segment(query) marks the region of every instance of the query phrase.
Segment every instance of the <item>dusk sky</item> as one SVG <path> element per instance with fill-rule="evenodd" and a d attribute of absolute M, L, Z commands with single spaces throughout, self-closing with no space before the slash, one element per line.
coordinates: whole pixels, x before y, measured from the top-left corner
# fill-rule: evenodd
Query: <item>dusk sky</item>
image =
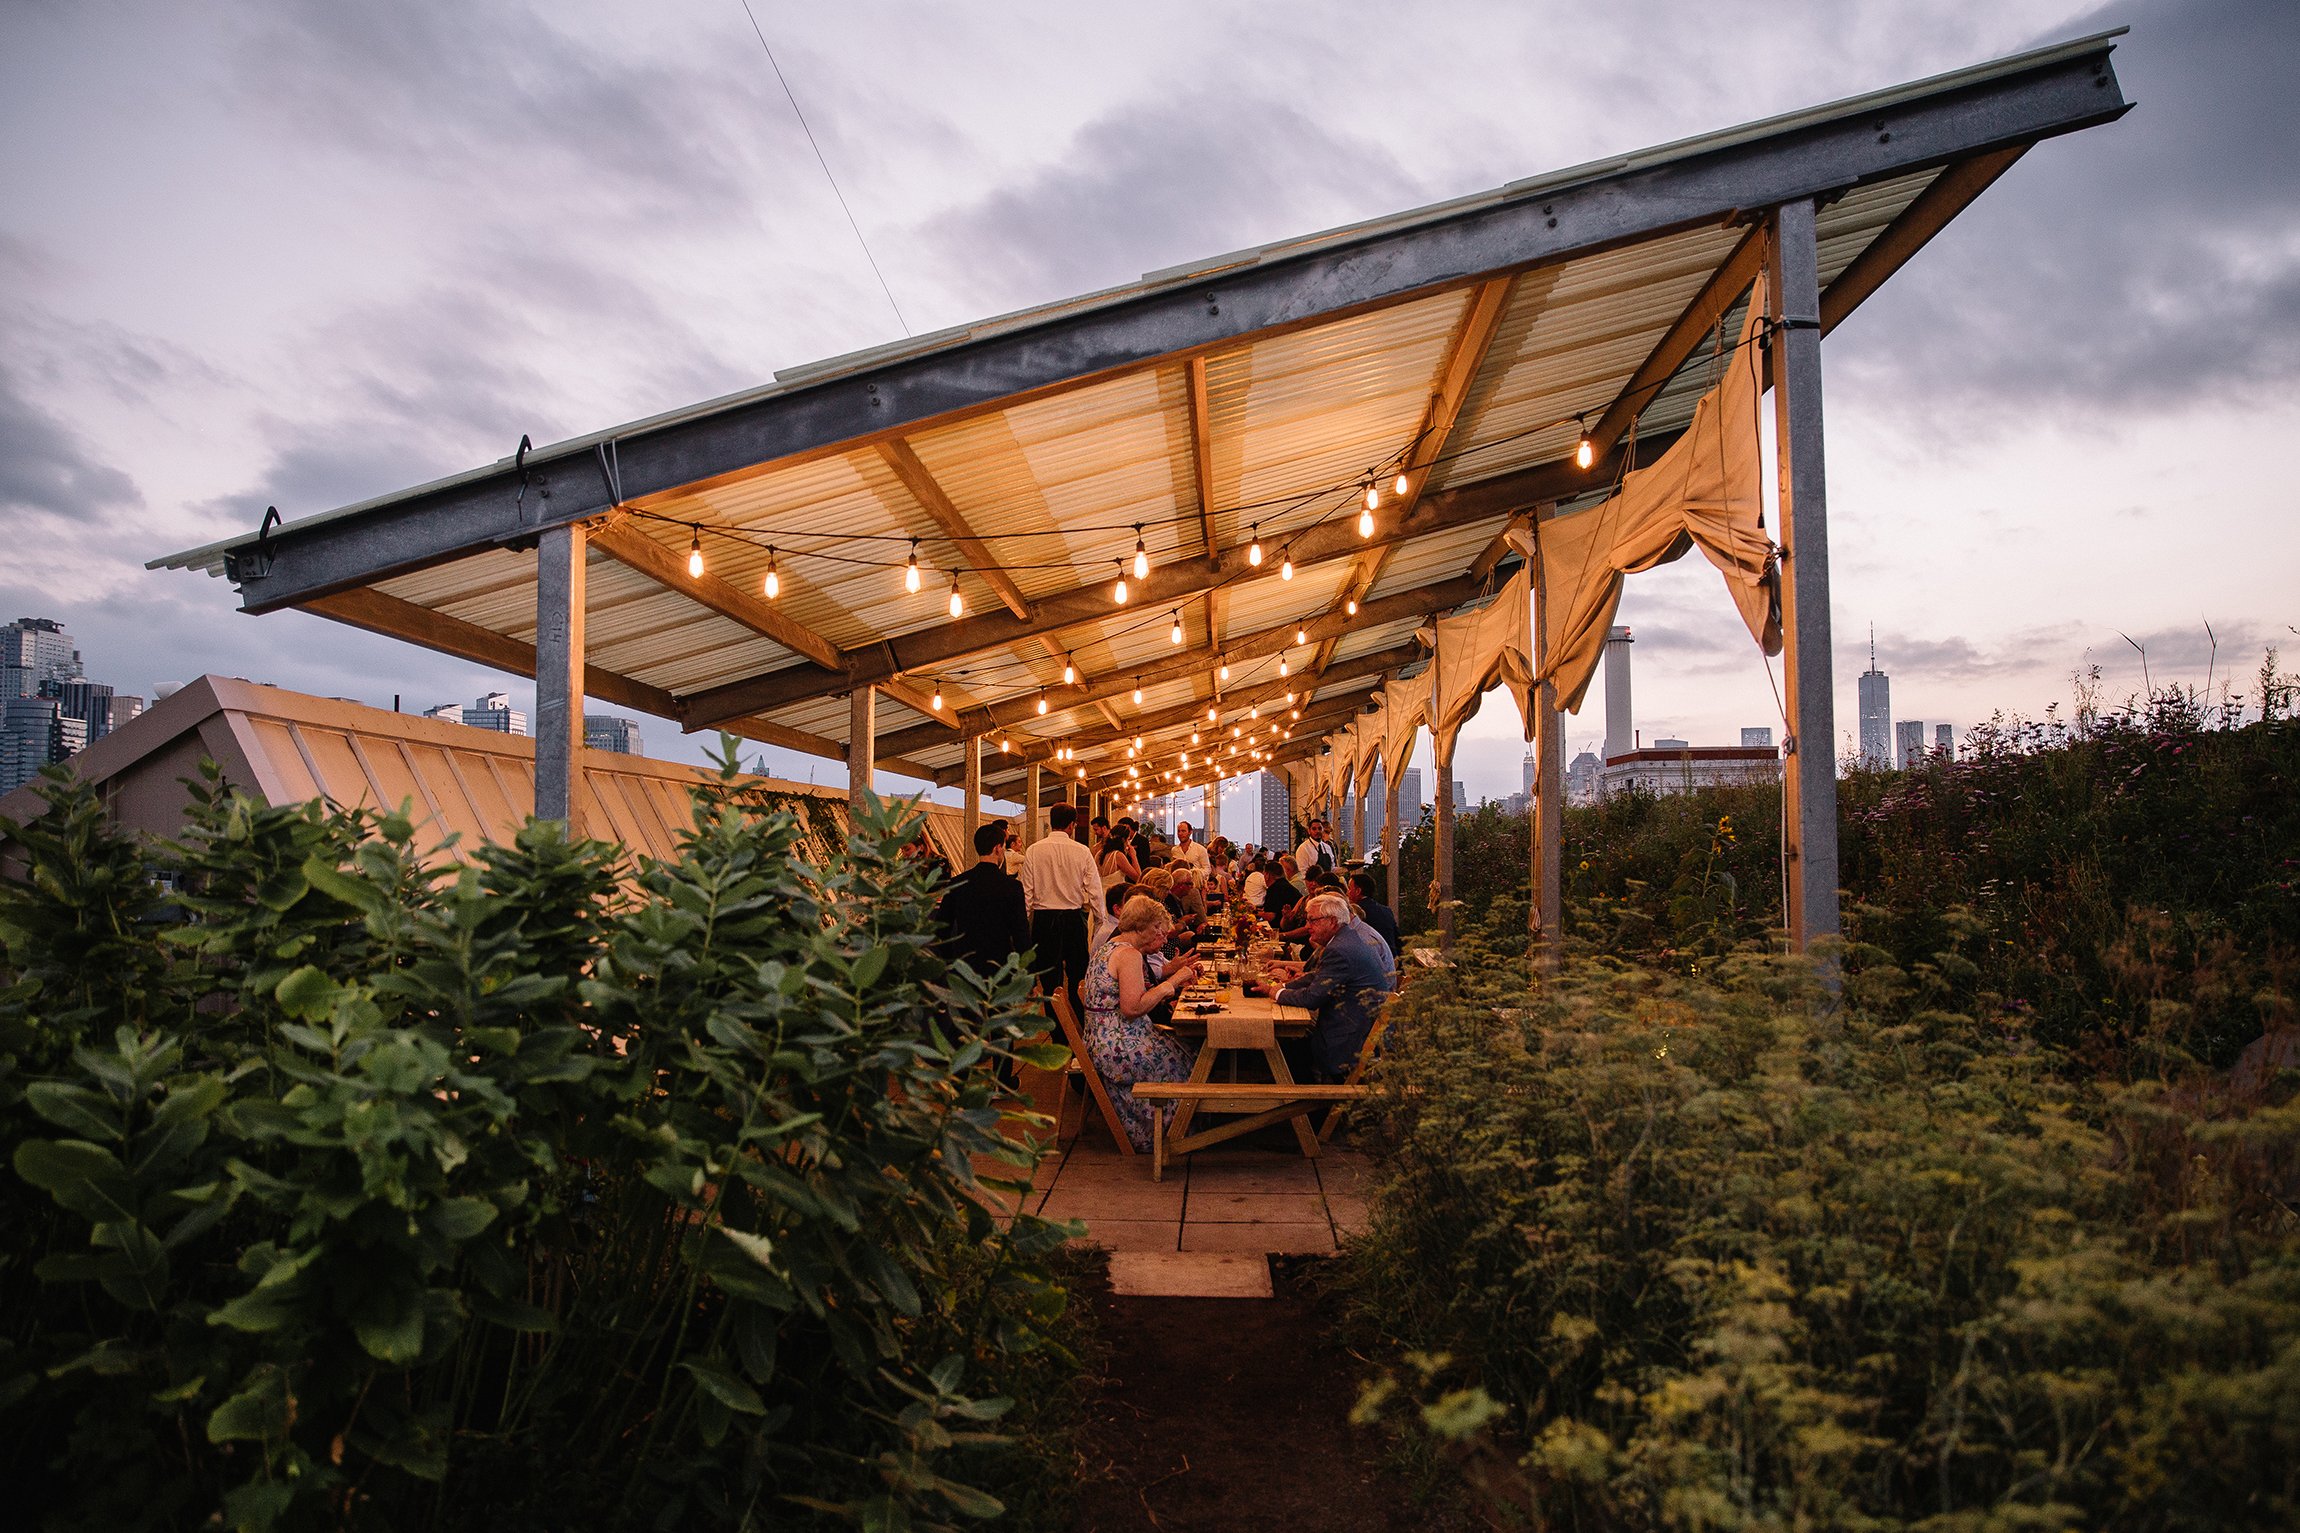
<path fill-rule="evenodd" d="M 1871 623 L 1899 717 L 1954 723 L 2069 705 L 2072 672 L 2098 664 L 2111 698 L 2141 687 L 2140 643 L 2155 683 L 2251 682 L 2266 644 L 2300 650 L 2300 505 L 2274 444 L 2300 438 L 2300 5 L 2288 0 L 2162 0 L 2097 8 L 2040 0 L 1607 5 L 752 5 L 912 331 L 921 332 L 1114 284 L 1194 258 L 1369 217 L 2129 23 L 2114 63 L 2134 110 L 2118 123 L 2039 145 L 1824 347 L 1840 750 L 1849 747 Z M 902 334 L 737 0 L 613 4 L 15 3 L 0 16 L 0 617 L 55 616 L 79 638 L 90 675 L 135 693 L 211 671 L 410 709 L 528 683 L 301 614 L 245 618 L 224 581 L 142 569 L 146 559 L 255 526 L 268 503 L 293 519 L 498 459 L 525 433 L 542 443 L 719 395 Z M 1638 728 L 1715 744 L 1778 718 L 1765 668 L 1708 564 L 1697 557 L 1630 580 L 1620 619 L 1636 630 Z M 1464 735 L 1460 771 L 1472 798 L 1514 791 L 1523 749 L 1513 708 L 1495 698 Z M 703 742 L 643 718 L 648 753 L 693 758 Z M 839 765 L 774 751 L 777 772 L 843 782 Z M 1603 735 L 1598 688 L 1567 749 Z"/>

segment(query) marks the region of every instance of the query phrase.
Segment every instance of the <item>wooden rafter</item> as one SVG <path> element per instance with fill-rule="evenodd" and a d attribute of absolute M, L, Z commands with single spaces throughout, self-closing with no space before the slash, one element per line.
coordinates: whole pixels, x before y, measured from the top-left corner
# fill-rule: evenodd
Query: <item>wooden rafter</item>
<path fill-rule="evenodd" d="M 1831 330 L 2019 159 L 2027 145 L 2015 145 L 1952 164 L 1943 170 L 1908 206 L 1855 257 L 1822 294 L 1820 310 L 1823 334 Z"/>
<path fill-rule="evenodd" d="M 875 443 L 877 452 L 940 531 L 956 546 L 975 574 L 993 590 L 1015 618 L 1027 621 L 1031 616 L 1031 604 L 904 438 L 896 437 Z"/>
<path fill-rule="evenodd" d="M 826 637 L 788 618 L 762 597 L 754 597 L 708 570 L 700 577 L 690 575 L 681 556 L 626 519 L 610 519 L 591 530 L 589 545 L 659 584 L 822 666 L 840 663 L 840 649 Z"/>
<path fill-rule="evenodd" d="M 707 690 L 688 699 L 688 723 L 707 728 L 716 718 L 752 714 L 847 691 L 854 684 L 905 671 L 922 671 L 1007 646 L 1036 634 L 1107 621 L 1111 609 L 1108 585 L 1100 580 L 1036 602 L 1031 620 L 1000 612 L 988 612 L 893 637 L 846 652 L 843 672 L 812 665 L 791 667 Z M 1412 540 L 1447 531 L 1498 521 L 1529 504 L 1571 493 L 1589 478 L 1567 458 L 1421 496 L 1409 515 L 1385 520 L 1375 533 L 1374 543 Z M 1144 607 L 1164 607 L 1243 577 L 1243 546 L 1225 550 L 1219 561 L 1175 560 L 1153 571 L 1138 599 Z M 1292 558 L 1299 569 L 1356 555 L 1369 547 L 1346 518 L 1319 523 L 1288 539 Z M 1255 578 L 1278 578 L 1264 569 Z"/>

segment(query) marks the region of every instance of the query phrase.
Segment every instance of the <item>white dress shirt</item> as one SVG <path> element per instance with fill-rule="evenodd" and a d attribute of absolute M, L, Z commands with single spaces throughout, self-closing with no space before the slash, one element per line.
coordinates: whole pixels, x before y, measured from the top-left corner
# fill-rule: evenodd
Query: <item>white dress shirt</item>
<path fill-rule="evenodd" d="M 1054 832 L 1035 841 L 1025 851 L 1021 876 L 1028 908 L 1034 913 L 1041 910 L 1081 910 L 1098 919 L 1107 915 L 1102 880 L 1091 851 L 1066 833 Z"/>
<path fill-rule="evenodd" d="M 1202 875 L 1208 872 L 1210 864 L 1210 856 L 1205 844 L 1194 839 L 1185 845 L 1177 843 L 1173 854 Z"/>
<path fill-rule="evenodd" d="M 1297 868 L 1300 873 L 1306 874 L 1318 866 L 1321 853 L 1330 858 L 1333 854 L 1327 844 L 1313 838 L 1306 838 L 1295 851 Z"/>
<path fill-rule="evenodd" d="M 1267 891 L 1269 880 L 1263 873 L 1258 870 L 1247 876 L 1243 892 L 1244 901 L 1249 906 L 1259 909 L 1263 896 Z"/>

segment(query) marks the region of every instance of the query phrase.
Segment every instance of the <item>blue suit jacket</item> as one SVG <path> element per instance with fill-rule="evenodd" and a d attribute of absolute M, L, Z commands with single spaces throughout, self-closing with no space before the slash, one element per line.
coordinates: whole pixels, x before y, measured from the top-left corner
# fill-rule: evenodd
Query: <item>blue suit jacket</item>
<path fill-rule="evenodd" d="M 1339 929 L 1308 972 L 1279 992 L 1278 1002 L 1313 1010 L 1318 1013 L 1309 1038 L 1314 1065 L 1321 1081 L 1337 1082 L 1345 1078 L 1355 1062 L 1382 1004 L 1395 989 L 1395 961 L 1386 943 L 1366 922 L 1359 920 Z"/>

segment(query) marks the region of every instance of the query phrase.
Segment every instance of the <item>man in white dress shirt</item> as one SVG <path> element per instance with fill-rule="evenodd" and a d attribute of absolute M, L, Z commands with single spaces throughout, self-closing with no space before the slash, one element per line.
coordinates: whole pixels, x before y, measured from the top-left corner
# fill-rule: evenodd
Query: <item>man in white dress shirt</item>
<path fill-rule="evenodd" d="M 1335 862 L 1334 854 L 1326 836 L 1326 826 L 1324 820 L 1312 819 L 1305 827 L 1305 837 L 1295 851 L 1296 868 L 1305 876 L 1310 870 L 1323 866 L 1331 871 Z"/>
<path fill-rule="evenodd" d="M 1195 840 L 1193 827 L 1187 821 L 1178 825 L 1172 852 L 1174 858 L 1189 865 L 1202 878 L 1208 873 L 1210 862 L 1207 846 Z"/>
<path fill-rule="evenodd" d="M 1073 1006 L 1077 1006 L 1077 987 L 1086 972 L 1090 929 L 1108 919 L 1101 877 L 1093 853 L 1074 836 L 1079 812 L 1074 804 L 1058 803 L 1049 812 L 1050 833 L 1031 844 L 1024 854 L 1022 878 L 1035 952 L 1035 969 L 1049 994 L 1059 985 L 1070 992 Z"/>

